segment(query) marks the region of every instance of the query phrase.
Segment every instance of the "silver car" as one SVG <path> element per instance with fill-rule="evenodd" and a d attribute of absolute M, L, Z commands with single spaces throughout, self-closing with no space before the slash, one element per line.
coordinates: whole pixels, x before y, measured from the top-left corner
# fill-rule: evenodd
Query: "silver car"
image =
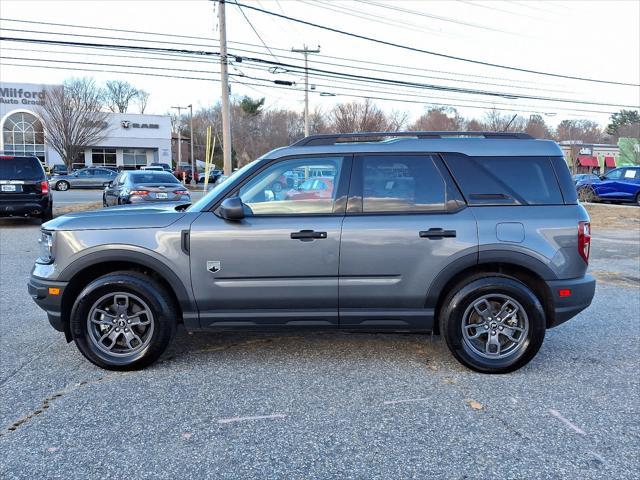
<path fill-rule="evenodd" d="M 153 202 L 64 215 L 42 225 L 40 254 L 28 285 L 30 296 L 48 313 L 49 321 L 93 363 L 107 369 L 142 368 L 157 359 L 168 346 L 180 322 L 188 331 L 236 329 L 285 329 L 304 328 L 358 331 L 440 332 L 454 357 L 469 368 L 486 373 L 506 373 L 526 365 L 541 348 L 546 330 L 567 321 L 589 306 L 595 291 L 595 279 L 587 274 L 591 238 L 588 214 L 580 203 L 560 147 L 554 142 L 516 133 L 442 132 L 394 132 L 310 136 L 289 147 L 277 149 L 242 168 L 191 205 Z M 286 192 L 272 190 L 276 180 L 294 177 L 303 180 Z M 313 189 L 306 188 L 305 181 L 323 178 Z M 393 141 L 371 140 L 391 136 Z"/>
<path fill-rule="evenodd" d="M 111 169 L 95 167 L 89 167 L 77 170 L 69 174 L 63 175 L 54 175 L 50 180 L 50 184 L 52 188 L 61 191 L 65 191 L 71 188 L 102 188 L 116 177 L 117 172 Z"/>

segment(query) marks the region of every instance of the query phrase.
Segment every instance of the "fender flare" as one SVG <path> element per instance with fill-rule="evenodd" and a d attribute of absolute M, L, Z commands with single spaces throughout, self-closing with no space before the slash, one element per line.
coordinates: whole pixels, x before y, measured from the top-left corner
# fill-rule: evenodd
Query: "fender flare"
<path fill-rule="evenodd" d="M 141 265 L 155 271 L 168 283 L 176 297 L 183 313 L 183 319 L 186 326 L 199 324 L 197 308 L 195 306 L 195 302 L 186 286 L 169 266 L 162 261 L 143 251 L 107 248 L 95 251 L 86 254 L 70 263 L 60 274 L 59 280 L 68 282 L 80 272 L 96 264 L 108 262 L 129 262 Z"/>
<path fill-rule="evenodd" d="M 449 264 L 439 272 L 429 287 L 425 301 L 425 308 L 435 308 L 442 293 L 444 288 L 450 280 L 463 271 L 474 266 L 480 266 L 484 264 L 499 263 L 527 269 L 535 274 L 544 280 L 556 280 L 557 276 L 550 267 L 537 258 L 526 253 L 512 250 L 508 251 L 496 249 L 494 250 L 483 250 L 478 253 L 468 254 L 457 259 Z"/>

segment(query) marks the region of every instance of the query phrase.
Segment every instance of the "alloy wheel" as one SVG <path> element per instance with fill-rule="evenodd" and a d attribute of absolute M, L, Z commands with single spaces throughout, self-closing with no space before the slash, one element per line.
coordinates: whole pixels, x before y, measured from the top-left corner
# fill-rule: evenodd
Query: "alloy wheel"
<path fill-rule="evenodd" d="M 500 359 L 510 356 L 525 347 L 529 329 L 529 322 L 526 312 L 520 303 L 510 296 L 502 294 L 489 294 L 476 299 L 464 312 L 462 329 L 464 344 L 475 353 L 485 358 Z"/>
<path fill-rule="evenodd" d="M 126 292 L 108 293 L 95 301 L 89 311 L 87 319 L 87 330 L 92 344 L 99 350 L 107 355 L 121 357 L 134 355 L 145 349 L 149 345 L 154 329 L 154 318 L 150 308 L 139 296 Z"/>

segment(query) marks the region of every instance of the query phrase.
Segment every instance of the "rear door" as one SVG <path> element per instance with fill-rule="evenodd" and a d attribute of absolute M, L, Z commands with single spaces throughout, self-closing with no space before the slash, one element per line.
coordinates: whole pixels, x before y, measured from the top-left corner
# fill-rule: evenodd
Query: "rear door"
<path fill-rule="evenodd" d="M 474 217 L 462 200 L 446 169 L 437 155 L 421 154 L 383 154 L 355 156 L 346 216 L 343 223 L 340 262 L 339 298 L 341 327 L 412 329 L 431 329 L 433 317 L 433 305 L 427 305 L 427 292 L 437 274 L 455 260 L 465 258 L 472 264 L 477 261 L 477 231 Z"/>

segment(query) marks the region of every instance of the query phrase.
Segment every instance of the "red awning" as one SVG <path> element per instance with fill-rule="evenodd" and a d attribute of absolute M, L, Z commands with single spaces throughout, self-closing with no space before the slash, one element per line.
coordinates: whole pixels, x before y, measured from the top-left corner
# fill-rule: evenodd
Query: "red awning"
<path fill-rule="evenodd" d="M 580 166 L 589 167 L 599 167 L 597 157 L 593 156 L 578 156 L 577 160 Z"/>
<path fill-rule="evenodd" d="M 615 158 L 610 156 L 608 156 L 604 158 L 605 162 L 605 167 L 614 168 L 616 168 L 616 165 Z"/>

